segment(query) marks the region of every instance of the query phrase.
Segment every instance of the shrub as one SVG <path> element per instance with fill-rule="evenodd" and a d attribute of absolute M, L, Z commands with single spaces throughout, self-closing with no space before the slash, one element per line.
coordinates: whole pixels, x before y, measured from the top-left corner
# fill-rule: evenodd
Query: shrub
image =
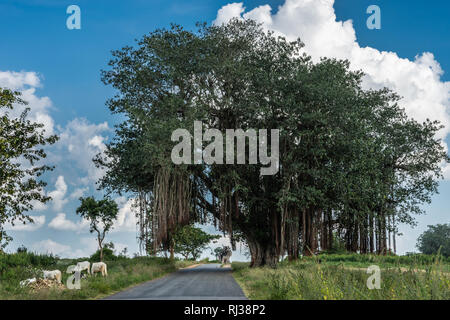
<path fill-rule="evenodd" d="M 9 254 L 5 253 L 0 253 L 0 279 L 11 278 L 22 278 L 35 274 L 37 269 L 47 268 L 51 266 L 56 265 L 59 258 L 51 254 L 38 254 L 30 252 L 23 252 Z"/>
<path fill-rule="evenodd" d="M 116 261 L 120 259 L 127 259 L 127 257 L 121 256 L 117 256 L 115 255 L 113 250 L 105 247 L 103 250 L 103 261 Z M 100 260 L 100 250 L 97 250 L 94 254 L 93 253 L 89 259 L 90 262 L 99 262 Z"/>

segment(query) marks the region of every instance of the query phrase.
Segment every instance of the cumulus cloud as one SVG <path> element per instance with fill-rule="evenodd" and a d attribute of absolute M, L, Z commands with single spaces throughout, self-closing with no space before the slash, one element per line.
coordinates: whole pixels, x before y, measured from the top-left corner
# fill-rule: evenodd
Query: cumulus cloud
<path fill-rule="evenodd" d="M 124 197 L 119 197 L 114 200 L 118 205 L 119 209 L 118 213 L 117 218 L 114 222 L 113 228 L 110 232 L 136 232 L 136 218 L 133 206 L 135 199 L 128 199 Z M 74 231 L 78 233 L 83 233 L 89 231 L 89 221 L 85 219 L 82 219 L 78 221 L 74 221 L 67 219 L 67 215 L 64 213 L 59 213 L 49 222 L 48 227 L 57 230 L 70 231 Z"/>
<path fill-rule="evenodd" d="M 12 90 L 21 92 L 22 94 L 21 98 L 29 103 L 26 106 L 30 108 L 29 119 L 31 121 L 44 124 L 44 129 L 47 136 L 54 134 L 54 122 L 52 118 L 49 114 L 50 110 L 52 107 L 52 103 L 49 97 L 38 97 L 36 94 L 36 89 L 42 87 L 40 79 L 37 73 L 33 72 L 28 72 L 0 71 L 0 88 L 7 88 Z M 14 116 L 19 116 L 23 109 L 23 107 L 17 107 L 13 110 L 8 112 Z"/>
<path fill-rule="evenodd" d="M 63 244 L 55 241 L 51 239 L 42 240 L 34 243 L 31 247 L 34 252 L 48 254 L 52 254 L 57 255 L 64 258 L 73 258 L 88 257 L 94 253 L 98 249 L 96 239 L 93 237 L 84 237 L 79 239 L 78 244 L 82 247 L 75 248 L 69 245 Z"/>
<path fill-rule="evenodd" d="M 87 193 L 89 189 L 88 187 L 83 187 L 85 188 L 78 188 L 76 189 L 71 193 L 70 198 L 72 200 L 77 200 L 81 197 L 83 197 L 85 193 Z"/>
<path fill-rule="evenodd" d="M 66 218 L 66 214 L 64 213 L 58 213 L 56 217 L 51 220 L 48 226 L 51 228 L 58 230 L 69 231 L 76 231 L 77 233 L 90 231 L 89 230 L 89 221 L 83 219 L 77 222 L 74 222 Z"/>
<path fill-rule="evenodd" d="M 70 246 L 61 244 L 54 241 L 50 239 L 46 239 L 35 243 L 32 246 L 33 251 L 38 253 L 51 254 L 57 255 L 60 256 L 66 256 L 70 255 L 71 251 L 71 247 Z"/>
<path fill-rule="evenodd" d="M 370 47 L 361 47 L 357 41 L 356 33 L 351 20 L 343 21 L 337 21 L 334 9 L 334 0 L 286 0 L 284 4 L 280 6 L 276 14 L 272 14 L 270 5 L 260 6 L 246 13 L 243 3 L 234 3 L 226 5 L 219 10 L 214 23 L 218 25 L 226 23 L 232 18 L 247 19 L 252 19 L 262 23 L 264 28 L 272 30 L 275 34 L 284 36 L 289 40 L 301 39 L 305 44 L 305 50 L 316 62 L 323 56 L 350 60 L 352 70 L 362 70 L 367 74 L 363 83 L 364 87 L 376 89 L 387 87 L 393 90 L 403 97 L 399 104 L 406 109 L 407 114 L 420 122 L 427 119 L 438 120 L 446 127 L 438 133 L 438 138 L 446 138 L 450 132 L 450 82 L 441 81 L 443 71 L 432 53 L 426 52 L 419 54 L 412 60 L 399 57 L 395 52 L 380 51 Z M 446 177 L 450 179 L 450 168 L 445 168 Z"/>
<path fill-rule="evenodd" d="M 18 231 L 34 231 L 41 228 L 45 223 L 46 219 L 47 218 L 43 215 L 39 216 L 29 216 L 33 219 L 33 223 L 28 222 L 25 224 L 18 222 L 13 225 L 10 223 L 5 224 L 5 230 Z"/>
<path fill-rule="evenodd" d="M 11 71 L 0 71 L 0 88 L 8 88 L 22 93 L 21 98 L 27 102 L 30 109 L 29 120 L 44 124 L 44 128 L 46 136 L 56 134 L 61 138 L 54 146 L 47 148 L 48 154 L 47 161 L 60 167 L 70 163 L 70 166 L 82 171 L 82 176 L 76 178 L 75 184 L 82 184 L 87 185 L 96 181 L 103 176 L 104 172 L 93 164 L 92 159 L 96 154 L 105 150 L 105 142 L 107 138 L 104 133 L 110 130 L 107 123 L 94 124 L 83 118 L 76 118 L 68 122 L 66 126 L 55 125 L 54 121 L 50 113 L 53 108 L 52 102 L 49 97 L 40 97 L 36 94 L 36 90 L 42 87 L 41 78 L 38 73 L 23 71 L 19 72 Z M 13 110 L 0 110 L 0 115 L 5 112 L 9 112 L 14 117 L 18 117 L 25 107 L 16 105 Z M 39 206 L 43 210 L 47 207 Z"/>
<path fill-rule="evenodd" d="M 58 126 L 58 131 L 60 138 L 59 142 L 52 148 L 49 155 L 49 159 L 62 165 L 69 163 L 78 170 L 81 170 L 82 177 L 73 182 L 76 184 L 86 184 L 95 182 L 103 176 L 104 170 L 96 168 L 92 160 L 97 154 L 104 151 L 106 147 L 104 142 L 107 138 L 104 134 L 110 130 L 107 122 L 96 124 L 91 123 L 87 120 L 82 118 L 75 118 L 68 123 L 65 127 Z"/>
<path fill-rule="evenodd" d="M 136 231 L 136 225 L 137 221 L 133 206 L 135 199 L 128 199 L 124 197 L 119 197 L 115 199 L 115 200 L 119 207 L 118 215 L 116 220 L 114 223 L 114 227 L 112 232 L 127 232 Z"/>
<path fill-rule="evenodd" d="M 62 209 L 64 205 L 68 202 L 68 200 L 65 196 L 67 192 L 67 184 L 65 183 L 64 176 L 58 176 L 58 177 L 55 184 L 55 190 L 52 191 L 48 193 L 48 196 L 52 198 L 51 202 L 55 211 L 58 211 Z"/>

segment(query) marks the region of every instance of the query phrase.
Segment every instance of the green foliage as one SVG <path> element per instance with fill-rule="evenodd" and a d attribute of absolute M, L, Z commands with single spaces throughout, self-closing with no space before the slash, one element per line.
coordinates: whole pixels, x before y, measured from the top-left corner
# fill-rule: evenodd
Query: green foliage
<path fill-rule="evenodd" d="M 223 247 L 219 247 L 215 248 L 213 252 L 217 260 L 222 262 L 224 257 L 228 255 L 231 255 L 231 249 L 227 246 L 221 246 Z"/>
<path fill-rule="evenodd" d="M 87 219 L 90 223 L 90 232 L 96 232 L 100 233 L 102 229 L 104 233 L 108 232 L 113 226 L 114 221 L 117 217 L 118 209 L 117 203 L 112 200 L 108 198 L 103 199 L 98 201 L 92 197 L 80 198 L 81 205 L 77 208 L 76 213 L 80 215 L 82 218 Z"/>
<path fill-rule="evenodd" d="M 320 262 L 314 258 L 303 259 L 298 262 L 280 265 L 275 270 L 267 267 L 250 269 L 247 263 L 232 263 L 233 275 L 242 287 L 247 296 L 252 299 L 295 300 L 425 300 L 429 299 L 446 300 L 450 299 L 450 261 L 445 262 L 437 260 L 431 256 L 422 258 L 431 263 L 423 264 L 415 264 L 417 257 L 385 257 L 386 261 L 377 260 L 381 256 L 348 255 L 330 255 L 325 259 L 321 256 Z M 366 268 L 370 265 L 378 263 L 381 268 L 381 290 L 369 290 L 366 285 L 367 280 L 370 275 L 366 273 Z M 353 261 L 363 260 L 368 263 L 364 266 L 359 268 L 354 266 Z M 401 264 L 396 267 L 387 262 L 392 259 Z M 402 264 L 407 264 L 407 268 L 399 268 Z"/>
<path fill-rule="evenodd" d="M 186 261 L 173 261 L 168 259 L 162 258 L 142 256 L 133 258 L 124 258 L 113 261 L 108 261 L 108 277 L 89 277 L 81 280 L 81 290 L 41 290 L 37 292 L 30 291 L 27 287 L 22 288 L 18 285 L 20 281 L 28 278 L 37 277 L 42 277 L 41 269 L 57 269 L 64 271 L 70 265 L 74 265 L 76 262 L 87 259 L 56 259 L 55 257 L 43 255 L 22 254 L 13 254 L 5 257 L 0 253 L 0 264 L 6 260 L 3 259 L 8 259 L 8 266 L 5 273 L 0 277 L 0 299 L 20 299 L 31 300 L 38 299 L 43 300 L 47 299 L 56 300 L 88 299 L 97 298 L 114 293 L 134 285 L 160 277 L 168 273 L 176 271 L 179 267 L 185 267 L 193 263 Z M 64 272 L 62 282 L 65 284 L 69 275 Z"/>
<path fill-rule="evenodd" d="M 204 249 L 206 249 L 208 244 L 212 241 L 221 237 L 217 235 L 211 235 L 206 233 L 202 230 L 191 225 L 186 225 L 188 226 L 180 227 L 173 235 L 174 249 L 175 253 L 181 254 L 185 259 L 191 258 L 193 260 L 197 260 L 201 254 Z"/>
<path fill-rule="evenodd" d="M 344 254 L 321 254 L 315 258 L 310 258 L 304 257 L 303 260 L 317 261 L 319 258 L 322 263 L 338 265 L 341 264 L 349 266 L 356 266 L 367 267 L 372 264 L 383 266 L 397 267 L 404 266 L 418 266 L 425 267 L 430 266 L 437 261 L 440 261 L 446 264 L 450 264 L 450 259 L 437 255 L 415 254 L 401 256 L 387 255 L 365 254 L 367 255 L 346 253 Z"/>
<path fill-rule="evenodd" d="M 370 251 L 356 239 L 381 238 L 371 251 L 386 252 L 386 232 L 396 233 L 398 223 L 414 224 L 414 215 L 424 212 L 422 203 L 430 202 L 442 176 L 441 163 L 450 160 L 435 134 L 443 127 L 437 122 L 427 121 L 420 123 L 408 117 L 398 103 L 400 97 L 389 89 L 365 90 L 362 85 L 363 72 L 353 72 L 348 61 L 325 58 L 315 64 L 303 51 L 301 40 L 291 42 L 265 31 L 252 20 L 240 21 L 236 19 L 225 25 L 208 27 L 200 24 L 198 32 L 192 32 L 175 25 L 168 30 L 161 29 L 144 36 L 135 46 L 114 51 L 108 70 L 102 72 L 103 81 L 118 91 L 107 103 L 111 112 L 120 114 L 125 119 L 116 129 L 116 137 L 107 147 L 106 153 L 97 157 L 96 164 L 108 170 L 100 185 L 109 191 L 133 192 L 148 200 L 140 203 L 143 214 L 142 240 L 157 236 L 167 239 L 171 229 L 164 223 L 152 225 L 152 199 L 162 199 L 157 190 L 167 191 L 172 180 L 180 172 L 190 180 L 190 220 L 204 223 L 209 215 L 233 241 L 239 237 L 246 238 L 254 265 L 275 264 L 286 251 L 294 259 L 300 253 L 317 252 L 318 223 L 325 212 L 330 215 L 328 229 L 338 228 L 348 251 Z M 174 165 L 171 160 L 171 151 L 175 144 L 170 137 L 176 128 L 192 132 L 194 120 L 202 121 L 203 128 L 226 129 L 280 129 L 280 170 L 276 175 L 260 176 L 262 164 L 222 165 L 218 164 Z M 169 208 L 175 208 L 180 198 L 172 194 L 161 202 Z M 155 190 L 158 172 L 166 171 L 165 188 Z M 304 233 L 303 248 L 299 248 L 299 239 Z M 177 224 L 174 214 L 167 223 Z"/>
<path fill-rule="evenodd" d="M 24 276 L 23 277 L 22 280 L 26 278 L 30 278 L 34 275 L 33 270 L 36 268 L 41 268 L 48 267 L 54 265 L 59 261 L 58 257 L 51 254 L 38 254 L 24 251 L 16 253 L 10 254 L 4 253 L 0 253 L 0 280 L 4 280 L 10 278 L 12 274 L 16 273 Z"/>
<path fill-rule="evenodd" d="M 435 254 L 439 253 L 446 257 L 450 257 L 450 224 L 438 224 L 434 226 L 429 224 L 428 229 L 418 238 L 417 247 L 422 253 L 427 254 Z"/>
<path fill-rule="evenodd" d="M 106 234 L 113 226 L 114 221 L 117 217 L 118 212 L 118 208 L 117 203 L 110 199 L 106 198 L 97 201 L 93 197 L 80 198 L 81 203 L 75 212 L 80 215 L 82 218 L 87 219 L 90 223 L 90 233 L 96 232 L 100 253 L 100 261 L 103 261 L 103 250 L 104 252 L 103 244 Z"/>
<path fill-rule="evenodd" d="M 103 260 L 101 260 L 106 262 L 111 261 L 115 261 L 119 259 L 120 259 L 120 257 L 115 255 L 113 250 L 105 247 L 103 249 Z M 97 262 L 101 261 L 100 258 L 100 250 L 97 250 L 95 253 L 90 256 L 89 261 L 92 262 Z"/>
<path fill-rule="evenodd" d="M 4 251 L 4 250 L 12 240 L 12 237 L 7 234 L 6 231 L 2 230 L 1 224 L 0 226 L 0 253 Z"/>
<path fill-rule="evenodd" d="M 58 136 L 48 136 L 43 128 L 44 124 L 34 123 L 27 119 L 29 108 L 25 108 L 18 117 L 11 116 L 9 111 L 27 104 L 20 97 L 20 93 L 0 88 L 0 252 L 13 239 L 7 235 L 3 228 L 4 224 L 8 222 L 12 224 L 33 222 L 32 218 L 25 213 L 32 209 L 35 202 L 45 203 L 51 199 L 42 190 L 47 184 L 38 178 L 47 171 L 52 170 L 52 166 L 40 165 L 40 161 L 47 157 L 42 147 L 56 143 Z"/>
<path fill-rule="evenodd" d="M 16 251 L 18 253 L 24 253 L 28 252 L 28 250 L 25 246 L 21 245 L 23 246 L 18 247 Z"/>

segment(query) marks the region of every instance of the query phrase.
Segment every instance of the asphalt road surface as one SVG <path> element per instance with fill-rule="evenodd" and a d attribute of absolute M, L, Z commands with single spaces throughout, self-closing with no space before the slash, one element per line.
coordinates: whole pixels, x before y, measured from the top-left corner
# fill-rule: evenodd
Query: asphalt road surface
<path fill-rule="evenodd" d="M 228 300 L 235 299 L 242 300 L 246 299 L 245 295 L 240 287 L 231 275 L 231 268 L 221 268 L 219 264 L 205 264 L 189 269 L 183 269 L 158 279 L 153 280 L 118 293 L 107 297 L 104 299 L 123 300 L 177 300 L 181 299 L 192 300 Z"/>

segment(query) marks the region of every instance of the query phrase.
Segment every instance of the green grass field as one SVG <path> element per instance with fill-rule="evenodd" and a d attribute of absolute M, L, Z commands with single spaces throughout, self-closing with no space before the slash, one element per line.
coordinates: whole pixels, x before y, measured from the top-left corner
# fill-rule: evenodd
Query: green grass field
<path fill-rule="evenodd" d="M 281 262 L 277 268 L 249 268 L 247 263 L 236 262 L 232 264 L 234 276 L 249 299 L 273 300 L 394 300 L 425 299 L 450 300 L 450 263 L 449 259 L 421 255 L 407 256 L 380 256 L 370 255 L 344 254 L 342 255 L 322 255 L 311 258 L 303 258 L 294 262 Z M 369 290 L 366 283 L 371 274 L 366 274 L 367 266 L 376 265 L 381 268 L 381 289 Z"/>
<path fill-rule="evenodd" d="M 63 275 L 62 281 L 64 285 L 69 275 L 64 272 L 68 266 L 83 260 L 60 259 L 47 255 L 37 255 L 30 253 L 18 253 L 8 255 L 4 254 L 0 254 L 0 299 L 4 300 L 9 299 L 66 299 L 70 300 L 75 299 L 91 299 L 100 298 L 114 293 L 140 283 L 154 279 L 175 271 L 180 268 L 186 267 L 196 263 L 195 261 L 187 261 L 177 260 L 173 261 L 163 258 L 146 257 L 124 258 L 117 259 L 116 261 L 106 261 L 108 269 L 108 277 L 103 278 L 99 275 L 81 280 L 81 290 L 57 289 L 46 289 L 35 291 L 26 287 L 21 289 L 19 281 L 37 276 L 41 278 L 40 269 L 51 270 L 57 269 L 61 271 Z"/>

